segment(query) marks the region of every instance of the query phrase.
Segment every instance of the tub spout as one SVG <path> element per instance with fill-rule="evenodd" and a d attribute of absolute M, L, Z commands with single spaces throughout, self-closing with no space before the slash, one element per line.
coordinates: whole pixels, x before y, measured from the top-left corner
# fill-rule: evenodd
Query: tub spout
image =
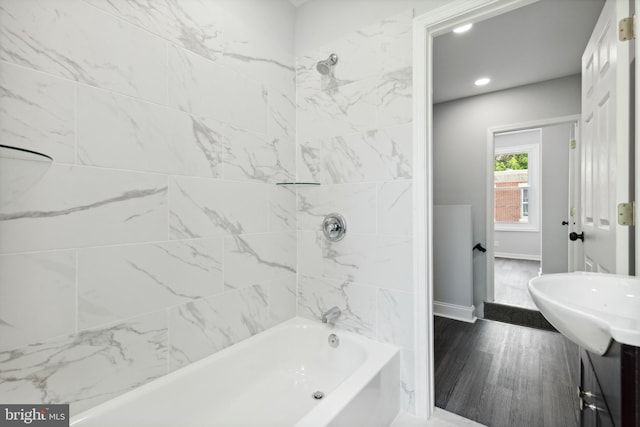
<path fill-rule="evenodd" d="M 322 322 L 331 324 L 335 323 L 335 321 L 341 314 L 341 310 L 336 306 L 334 306 L 322 315 Z"/>

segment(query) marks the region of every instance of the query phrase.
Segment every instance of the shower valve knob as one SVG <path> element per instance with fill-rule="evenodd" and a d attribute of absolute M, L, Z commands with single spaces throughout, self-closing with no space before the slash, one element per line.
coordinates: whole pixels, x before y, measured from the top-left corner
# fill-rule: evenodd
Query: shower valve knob
<path fill-rule="evenodd" d="M 340 214 L 334 213 L 325 217 L 322 224 L 322 230 L 327 240 L 334 242 L 341 240 L 344 236 L 346 232 L 346 221 Z"/>

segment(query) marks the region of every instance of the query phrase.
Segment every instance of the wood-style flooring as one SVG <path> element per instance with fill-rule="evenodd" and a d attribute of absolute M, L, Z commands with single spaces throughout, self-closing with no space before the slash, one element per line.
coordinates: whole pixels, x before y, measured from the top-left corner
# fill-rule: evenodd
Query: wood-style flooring
<path fill-rule="evenodd" d="M 491 427 L 577 427 L 577 399 L 575 390 L 578 383 L 578 348 L 557 333 L 544 331 L 480 319 L 473 324 L 439 317 L 435 317 L 435 382 L 436 406 Z"/>
<path fill-rule="evenodd" d="M 528 283 L 531 278 L 538 276 L 540 268 L 540 261 L 525 260 L 501 258 L 494 258 L 494 301 L 498 303 L 538 310 L 531 298 L 528 291 Z"/>

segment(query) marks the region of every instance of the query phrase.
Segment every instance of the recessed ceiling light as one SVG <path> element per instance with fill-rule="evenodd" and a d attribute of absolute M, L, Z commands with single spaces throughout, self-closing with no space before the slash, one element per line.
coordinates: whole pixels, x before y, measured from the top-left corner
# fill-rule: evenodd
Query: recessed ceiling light
<path fill-rule="evenodd" d="M 489 78 L 483 77 L 485 78 L 481 78 L 475 81 L 475 85 L 478 86 L 482 86 L 487 84 L 491 81 Z"/>
<path fill-rule="evenodd" d="M 458 34 L 461 33 L 468 32 L 466 31 L 470 30 L 473 25 L 474 24 L 468 23 L 470 24 L 466 24 L 459 27 L 454 28 L 453 32 L 458 33 Z"/>

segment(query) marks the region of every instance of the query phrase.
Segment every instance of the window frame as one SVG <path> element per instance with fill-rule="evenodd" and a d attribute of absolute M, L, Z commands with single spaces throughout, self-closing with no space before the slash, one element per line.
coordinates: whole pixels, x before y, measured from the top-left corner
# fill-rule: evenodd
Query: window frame
<path fill-rule="evenodd" d="M 520 184 L 519 183 L 520 193 L 520 219 L 522 220 L 526 217 L 528 221 L 529 215 L 529 187 L 528 182 L 526 185 Z M 526 216 L 524 215 L 525 211 L 524 206 L 525 208 L 525 204 L 527 208 L 526 211 Z M 526 201 L 525 198 L 525 191 L 527 195 Z"/>
<path fill-rule="evenodd" d="M 494 231 L 509 231 L 540 232 L 540 172 L 541 168 L 539 151 L 540 149 L 540 143 L 535 144 L 525 144 L 508 146 L 494 147 L 494 157 L 503 154 L 519 154 L 524 153 L 528 155 L 528 184 L 526 184 L 528 191 L 528 222 L 495 222 L 495 205 L 494 208 Z M 494 181 L 494 201 L 496 188 Z M 521 205 L 521 220 L 522 218 L 522 207 Z"/>

